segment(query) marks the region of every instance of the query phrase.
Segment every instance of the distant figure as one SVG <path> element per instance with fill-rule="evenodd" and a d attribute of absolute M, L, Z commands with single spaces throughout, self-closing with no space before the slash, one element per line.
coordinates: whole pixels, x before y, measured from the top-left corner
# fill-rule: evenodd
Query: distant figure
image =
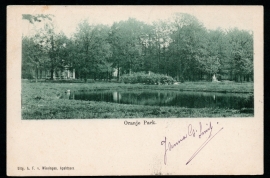
<path fill-rule="evenodd" d="M 72 91 L 68 90 L 64 93 L 66 93 L 66 98 L 69 99 L 70 99 L 71 92 Z"/>
<path fill-rule="evenodd" d="M 212 78 L 212 82 L 219 82 L 216 78 L 215 73 Z"/>

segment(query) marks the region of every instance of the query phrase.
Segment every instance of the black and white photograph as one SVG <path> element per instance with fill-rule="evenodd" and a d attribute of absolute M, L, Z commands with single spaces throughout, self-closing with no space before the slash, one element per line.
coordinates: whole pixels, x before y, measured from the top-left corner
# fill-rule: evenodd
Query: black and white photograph
<path fill-rule="evenodd" d="M 22 71 L 21 75 L 22 83 L 22 119 L 63 119 L 128 118 L 158 118 L 213 117 L 254 117 L 254 52 L 253 48 L 254 40 L 252 17 L 245 14 L 244 18 L 232 18 L 224 19 L 228 14 L 219 13 L 214 15 L 210 12 L 206 14 L 199 11 L 183 10 L 176 8 L 163 8 L 165 12 L 161 14 L 158 10 L 152 12 L 150 7 L 135 8 L 131 10 L 128 8 L 110 7 L 105 11 L 94 9 L 80 15 L 69 12 L 62 14 L 22 14 Z"/>
<path fill-rule="evenodd" d="M 7 6 L 7 176 L 79 176 L 144 175 L 264 175 L 264 154 L 263 149 L 264 119 L 263 114 L 264 98 L 263 82 L 264 78 L 263 6 L 152 6 L 109 6 L 81 6 L 55 6 L 51 5 L 39 6 Z"/>

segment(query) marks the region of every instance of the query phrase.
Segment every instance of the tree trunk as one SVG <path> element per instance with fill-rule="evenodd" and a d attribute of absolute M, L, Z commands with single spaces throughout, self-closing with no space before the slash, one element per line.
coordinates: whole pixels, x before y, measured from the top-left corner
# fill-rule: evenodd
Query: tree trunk
<path fill-rule="evenodd" d="M 53 80 L 54 66 L 54 56 L 53 55 L 55 54 L 51 53 L 51 57 L 50 55 L 51 59 L 51 80 Z M 52 51 L 53 53 L 54 51 L 54 47 L 53 36 L 51 36 L 51 39 Z"/>
<path fill-rule="evenodd" d="M 108 83 L 109 77 L 109 70 L 107 68 L 107 75 L 106 80 Z"/>
<path fill-rule="evenodd" d="M 85 72 L 84 77 L 84 81 L 86 84 L 87 80 L 87 74 Z"/>
<path fill-rule="evenodd" d="M 131 59 L 129 62 L 130 65 L 129 68 L 130 66 L 129 73 L 131 76 L 131 67 L 132 69 Z"/>
<path fill-rule="evenodd" d="M 119 81 L 120 76 L 120 72 L 119 61 L 118 62 L 117 75 L 117 81 Z"/>
<path fill-rule="evenodd" d="M 159 43 L 158 54 L 158 73 L 160 73 L 160 45 Z"/>
<path fill-rule="evenodd" d="M 53 76 L 54 70 L 52 68 L 50 71 L 50 79 L 53 80 Z"/>
<path fill-rule="evenodd" d="M 37 84 L 38 72 L 38 67 L 36 65 L 36 75 L 35 79 L 36 77 L 35 81 Z"/>
<path fill-rule="evenodd" d="M 39 73 L 39 77 L 41 80 L 42 76 L 42 70 L 40 68 Z"/>

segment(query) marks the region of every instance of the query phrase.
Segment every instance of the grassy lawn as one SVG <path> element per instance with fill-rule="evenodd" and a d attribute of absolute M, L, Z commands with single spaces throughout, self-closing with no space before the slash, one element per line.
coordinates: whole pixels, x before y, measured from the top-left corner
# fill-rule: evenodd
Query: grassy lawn
<path fill-rule="evenodd" d="M 221 92 L 244 93 L 253 93 L 253 83 L 222 83 L 200 82 L 187 82 L 176 85 L 148 85 L 134 84 L 112 83 L 104 83 L 100 82 L 92 83 L 53 83 L 45 82 L 31 83 L 28 81 L 22 81 L 22 115 L 23 119 L 63 119 L 86 118 L 155 118 L 160 117 L 165 118 L 188 117 L 249 117 L 254 115 L 251 113 L 242 113 L 238 110 L 228 109 L 218 109 L 206 108 L 196 109 L 190 108 L 168 107 L 134 105 L 89 101 L 72 100 L 60 99 L 60 95 L 64 93 L 65 90 L 84 90 L 107 89 L 126 89 L 131 88 L 135 90 L 139 89 L 189 91 Z"/>

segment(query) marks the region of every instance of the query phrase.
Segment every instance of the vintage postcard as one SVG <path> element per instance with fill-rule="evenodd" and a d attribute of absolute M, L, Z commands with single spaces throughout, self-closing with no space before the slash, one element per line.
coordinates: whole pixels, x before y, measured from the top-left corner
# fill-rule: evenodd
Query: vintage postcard
<path fill-rule="evenodd" d="M 51 176 L 74 175 L 259 175 L 264 173 L 263 156 L 263 40 L 263 6 L 7 6 L 7 176 Z"/>

